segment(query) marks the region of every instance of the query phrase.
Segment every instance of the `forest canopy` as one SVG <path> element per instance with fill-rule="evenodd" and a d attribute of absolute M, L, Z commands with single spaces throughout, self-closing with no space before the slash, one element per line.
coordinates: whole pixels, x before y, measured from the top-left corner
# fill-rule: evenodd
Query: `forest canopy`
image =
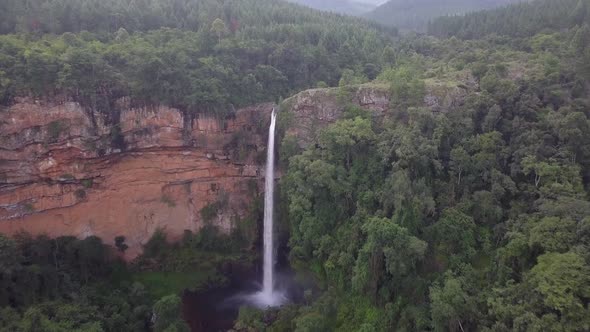
<path fill-rule="evenodd" d="M 50 1 L 11 1 L 2 1 L 0 13 L 0 30 L 7 34 L 0 37 L 0 101 L 9 104 L 13 97 L 26 95 L 45 96 L 64 95 L 98 109 L 108 111 L 114 100 L 127 95 L 139 104 L 162 103 L 189 111 L 209 111 L 228 114 L 233 108 L 264 101 L 272 101 L 322 82 L 332 86 L 337 85 L 343 70 L 348 69 L 362 74 L 365 68 L 380 68 L 391 64 L 382 55 L 393 33 L 362 20 L 320 12 L 276 0 L 215 1 L 211 0 L 173 1 L 169 0 L 139 1 L 56 0 Z"/>
<path fill-rule="evenodd" d="M 501 8 L 470 13 L 463 16 L 443 16 L 432 21 L 428 27 L 428 33 L 434 36 L 448 38 L 453 36 L 464 39 L 478 39 L 492 34 L 516 37 L 529 37 L 543 31 L 553 31 L 571 28 L 585 24 L 590 24 L 590 2 L 586 0 L 538 0 L 534 1 L 524 1 Z"/>
<path fill-rule="evenodd" d="M 459 15 L 480 10 L 494 8 L 503 6 L 519 1 L 517 0 L 389 0 L 364 15 L 364 16 L 387 26 L 392 26 L 396 27 L 402 31 L 410 31 L 425 32 L 430 21 L 444 15 Z"/>

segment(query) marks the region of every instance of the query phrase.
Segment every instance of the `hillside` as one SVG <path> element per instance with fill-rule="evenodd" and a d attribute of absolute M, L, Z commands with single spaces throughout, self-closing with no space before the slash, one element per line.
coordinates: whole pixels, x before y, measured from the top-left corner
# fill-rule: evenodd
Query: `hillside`
<path fill-rule="evenodd" d="M 449 37 L 453 36 L 465 39 L 473 39 L 482 38 L 488 35 L 493 34 L 515 37 L 528 37 L 545 30 L 546 31 L 572 28 L 577 25 L 579 26 L 590 23 L 590 1 L 586 0 L 538 0 L 527 3 L 520 3 L 501 8 L 471 13 L 464 16 L 450 16 L 438 18 L 432 21 L 428 28 L 428 33 L 438 37 Z"/>
<path fill-rule="evenodd" d="M 5 10 L 0 10 L 1 31 L 9 34 L 0 36 L 1 68 L 0 102 L 9 103 L 15 97 L 29 94 L 46 96 L 64 94 L 86 104 L 93 104 L 108 110 L 113 100 L 123 96 L 130 96 L 134 103 L 145 104 L 163 103 L 189 111 L 227 113 L 233 108 L 264 101 L 271 101 L 318 84 L 337 85 L 343 71 L 367 67 L 367 72 L 374 77 L 375 70 L 388 63 L 382 55 L 392 35 L 387 31 L 360 19 L 316 11 L 279 0 L 230 0 L 222 2 L 211 0 L 147 0 L 140 5 L 134 1 L 68 0 L 32 1 L 25 8 L 19 0 L 1 2 Z"/>
<path fill-rule="evenodd" d="M 357 16 L 367 13 L 377 7 L 377 5 L 373 3 L 362 2 L 353 0 L 288 0 L 288 1 L 319 10 Z"/>
<path fill-rule="evenodd" d="M 363 16 L 385 25 L 396 27 L 403 31 L 409 30 L 422 32 L 426 31 L 427 26 L 429 21 L 437 17 L 445 15 L 453 15 L 462 14 L 478 10 L 497 7 L 520 1 L 521 0 L 479 0 L 475 1 L 471 0 L 390 0 Z"/>

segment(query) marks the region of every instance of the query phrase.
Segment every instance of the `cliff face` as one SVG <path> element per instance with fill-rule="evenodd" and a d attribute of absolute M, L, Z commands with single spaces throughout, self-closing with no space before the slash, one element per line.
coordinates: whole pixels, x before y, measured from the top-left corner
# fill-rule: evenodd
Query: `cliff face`
<path fill-rule="evenodd" d="M 314 89 L 301 92 L 285 100 L 281 106 L 282 110 L 287 112 L 281 117 L 289 117 L 286 125 L 286 135 L 294 136 L 301 147 L 305 147 L 314 139 L 321 129 L 341 118 L 344 112 L 344 105 L 349 104 L 356 105 L 370 112 L 375 121 L 380 121 L 389 115 L 391 96 L 389 84 L 380 84 L 370 83 L 352 87 L 340 88 Z M 461 77 L 457 82 L 450 82 L 431 80 L 426 81 L 424 101 L 423 106 L 434 112 L 448 112 L 464 103 L 466 96 L 477 89 L 477 84 L 469 74 L 465 77 Z"/>
<path fill-rule="evenodd" d="M 157 228 L 164 228 L 173 239 L 180 237 L 185 230 L 198 231 L 207 221 L 228 232 L 247 215 L 253 200 L 262 188 L 268 126 L 273 104 L 263 104 L 235 111 L 235 116 L 222 120 L 202 115 L 194 117 L 170 107 L 134 108 L 124 99 L 118 100 L 112 112 L 93 112 L 74 102 L 51 103 L 22 99 L 7 109 L 0 111 L 0 233 L 14 234 L 20 231 L 51 236 L 70 235 L 82 237 L 95 235 L 112 244 L 116 236 L 126 236 L 127 258 L 135 257 Z M 345 103 L 355 104 L 370 111 L 376 119 L 387 116 L 390 102 L 389 87 L 371 84 L 348 88 L 344 97 L 341 89 L 315 89 L 302 92 L 284 101 L 279 120 L 288 135 L 294 136 L 302 147 L 307 145 L 322 128 L 342 117 Z M 435 94 L 429 90 L 424 103 L 434 111 L 445 111 L 446 105 L 455 106 L 462 103 L 463 89 L 454 87 Z"/>
<path fill-rule="evenodd" d="M 282 117 L 288 117 L 286 127 L 286 135 L 294 136 L 302 148 L 312 142 L 321 129 L 336 121 L 343 116 L 344 110 L 343 104 L 350 103 L 361 107 L 370 111 L 374 117 L 383 117 L 389 108 L 390 100 L 389 90 L 387 86 L 375 85 L 362 85 L 357 87 L 352 87 L 346 92 L 346 96 L 342 96 L 342 92 L 339 88 L 314 89 L 301 92 L 285 100 L 281 106 L 282 111 L 287 111 Z"/>
<path fill-rule="evenodd" d="M 175 109 L 165 107 L 133 108 L 120 101 L 116 120 L 96 112 L 91 112 L 74 102 L 51 104 L 22 99 L 6 110 L 0 111 L 0 232 L 10 234 L 23 230 L 33 234 L 88 236 L 97 235 L 109 244 L 117 236 L 124 235 L 129 248 L 128 257 L 136 256 L 154 231 L 161 226 L 173 237 L 179 237 L 185 229 L 195 231 L 204 225 L 201 209 L 213 204 L 218 212 L 207 219 L 227 232 L 247 214 L 263 175 L 260 160 L 264 160 L 268 120 L 273 105 L 265 104 L 238 110 L 234 117 L 222 121 L 212 117 L 202 116 L 192 118 Z"/>

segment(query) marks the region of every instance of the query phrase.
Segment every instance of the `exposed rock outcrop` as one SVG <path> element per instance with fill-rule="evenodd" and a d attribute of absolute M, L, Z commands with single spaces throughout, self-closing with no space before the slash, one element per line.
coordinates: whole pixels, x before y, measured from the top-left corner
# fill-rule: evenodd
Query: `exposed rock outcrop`
<path fill-rule="evenodd" d="M 314 89 L 301 92 L 285 100 L 281 106 L 284 111 L 291 117 L 288 121 L 287 135 L 295 136 L 300 146 L 304 147 L 313 141 L 319 130 L 341 118 L 347 104 L 357 105 L 371 113 L 373 117 L 378 120 L 386 117 L 390 109 L 391 94 L 389 85 L 371 83 L 343 88 L 336 88 Z M 479 87 L 470 74 L 459 79 L 455 82 L 427 80 L 425 85 L 426 91 L 424 98 L 424 106 L 435 112 L 447 112 L 463 104 L 467 95 Z"/>
<path fill-rule="evenodd" d="M 346 88 L 348 90 L 343 90 L 339 88 L 328 88 L 307 90 L 299 93 L 288 99 L 284 100 L 282 105 L 282 110 L 287 112 L 289 117 L 288 122 L 287 135 L 296 136 L 300 146 L 306 146 L 314 139 L 319 130 L 334 122 L 343 116 L 344 106 L 348 103 L 358 105 L 372 112 L 373 116 L 378 117 L 382 117 L 389 110 L 390 100 L 389 86 L 385 85 L 380 85 L 369 84 Z"/>
<path fill-rule="evenodd" d="M 165 107 L 139 108 L 128 107 L 122 103 L 118 122 L 109 124 L 103 114 L 90 112 L 78 103 L 70 102 L 54 104 L 23 99 L 0 113 L 0 232 L 11 234 L 24 230 L 33 234 L 89 236 L 96 235 L 109 242 L 119 235 L 125 236 L 129 245 L 128 258 L 136 255 L 156 228 L 163 228 L 172 236 L 180 236 L 184 230 L 197 230 L 205 224 L 200 211 L 210 204 L 223 201 L 223 205 L 211 222 L 228 232 L 248 211 L 264 171 L 257 160 L 264 160 L 266 136 L 265 128 L 273 105 L 269 104 L 238 110 L 233 118 L 221 119 L 201 115 L 193 118 L 176 109 Z"/>

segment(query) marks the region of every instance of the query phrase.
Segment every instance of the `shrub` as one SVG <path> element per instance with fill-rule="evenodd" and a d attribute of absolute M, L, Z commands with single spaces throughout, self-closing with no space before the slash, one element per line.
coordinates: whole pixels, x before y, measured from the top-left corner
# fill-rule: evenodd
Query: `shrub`
<path fill-rule="evenodd" d="M 264 313 L 259 309 L 247 306 L 243 306 L 239 308 L 239 313 L 235 328 L 239 330 L 245 330 L 260 331 L 264 330 L 265 326 L 264 321 L 263 323 Z"/>
<path fill-rule="evenodd" d="M 118 250 L 123 253 L 128 249 L 128 247 L 125 243 L 126 237 L 124 236 L 118 236 L 114 238 L 115 242 L 115 245 Z"/>
<path fill-rule="evenodd" d="M 176 206 L 176 202 L 169 196 L 167 195 L 163 195 L 161 198 L 161 202 L 167 204 L 168 207 L 172 208 Z"/>
<path fill-rule="evenodd" d="M 165 232 L 162 228 L 158 228 L 154 233 L 147 243 L 143 246 L 144 252 L 144 256 L 150 258 L 158 257 L 170 249 L 170 245 L 167 241 L 167 236 Z"/>
<path fill-rule="evenodd" d="M 89 189 L 90 188 L 93 186 L 93 179 L 84 179 L 80 181 L 82 182 L 81 183 L 84 187 L 85 188 Z"/>
<path fill-rule="evenodd" d="M 219 211 L 227 207 L 229 197 L 226 192 L 220 190 L 216 201 L 207 205 L 201 209 L 200 213 L 202 218 L 205 223 L 210 223 L 217 216 Z"/>
<path fill-rule="evenodd" d="M 23 209 L 25 213 L 31 213 L 35 212 L 35 209 L 33 204 L 29 202 L 28 202 L 24 204 L 23 205 Z"/>
<path fill-rule="evenodd" d="M 49 142 L 52 143 L 57 141 L 62 133 L 66 128 L 65 124 L 64 124 L 60 121 L 56 120 L 49 123 L 47 127 L 48 137 Z"/>
<path fill-rule="evenodd" d="M 86 197 L 86 191 L 83 189 L 79 189 L 75 191 L 75 196 L 80 200 L 85 199 Z"/>

